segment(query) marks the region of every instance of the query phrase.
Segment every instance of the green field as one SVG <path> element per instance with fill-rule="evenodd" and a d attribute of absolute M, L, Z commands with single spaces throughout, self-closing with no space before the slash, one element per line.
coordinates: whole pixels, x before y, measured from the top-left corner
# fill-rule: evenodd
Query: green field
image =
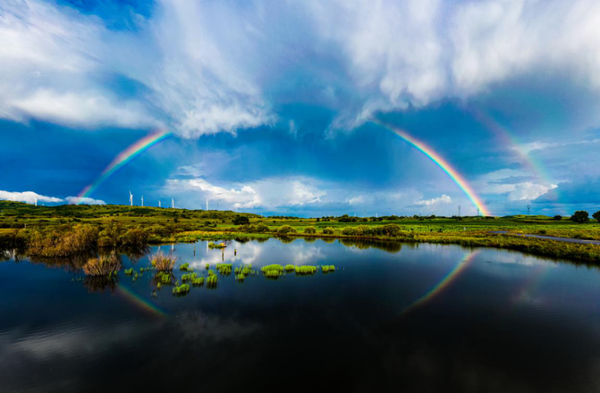
<path fill-rule="evenodd" d="M 600 246 L 588 244 L 576 244 L 515 236 L 515 234 L 534 234 L 581 239 L 600 240 L 600 225 L 594 218 L 585 223 L 576 223 L 565 217 L 561 218 L 542 216 L 472 217 L 369 217 L 365 218 L 344 216 L 315 218 L 279 217 L 262 217 L 258 215 L 228 211 L 212 211 L 107 205 L 103 206 L 67 205 L 48 207 L 30 205 L 16 202 L 0 201 L 0 246 L 25 248 L 44 256 L 51 256 L 55 254 L 68 255 L 75 244 L 78 251 L 85 248 L 138 246 L 149 244 L 194 241 L 199 239 L 218 240 L 238 238 L 307 237 L 366 239 L 394 242 L 426 242 L 509 248 L 539 255 L 600 263 Z M 507 231 L 509 234 L 493 234 L 492 231 Z"/>

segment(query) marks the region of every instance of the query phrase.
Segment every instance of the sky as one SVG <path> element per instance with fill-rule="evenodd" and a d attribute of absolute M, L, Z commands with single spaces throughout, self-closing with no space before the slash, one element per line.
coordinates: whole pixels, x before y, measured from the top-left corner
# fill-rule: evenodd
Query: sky
<path fill-rule="evenodd" d="M 317 216 L 332 215 L 457 215 L 476 215 L 478 207 L 496 216 L 525 213 L 569 216 L 574 210 L 600 211 L 600 17 L 600 2 L 593 0 L 418 0 L 410 1 L 346 0 L 263 1 L 241 0 L 204 1 L 172 0 L 2 0 L 0 10 L 0 198 L 49 205 L 69 203 L 128 204 L 130 190 L 135 204 L 156 205 L 195 209 L 214 208 L 273 215 Z M 103 174 L 124 151 L 150 135 L 167 135 L 161 142 L 145 147 L 103 178 Z M 457 176 L 452 176 L 429 157 L 434 154 Z M 421 150 L 393 131 L 399 130 L 421 145 Z"/>

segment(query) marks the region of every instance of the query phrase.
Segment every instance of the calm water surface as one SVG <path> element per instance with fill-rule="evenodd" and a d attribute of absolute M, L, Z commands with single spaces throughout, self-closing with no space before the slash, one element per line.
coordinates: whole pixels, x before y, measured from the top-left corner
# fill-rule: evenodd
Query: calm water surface
<path fill-rule="evenodd" d="M 163 288 L 152 298 L 152 272 L 147 272 L 135 282 L 121 271 L 117 286 L 103 289 L 93 282 L 83 281 L 81 269 L 63 264 L 8 260 L 0 266 L 0 392 L 36 392 L 177 391 L 303 391 L 319 389 L 353 392 L 399 391 L 416 392 L 600 392 L 600 273 L 595 269 L 537 258 L 510 251 L 421 244 L 417 246 L 295 240 L 287 243 L 273 239 L 263 242 L 230 242 L 225 251 L 207 249 L 207 242 L 174 245 L 173 252 L 200 272 L 222 260 L 238 266 L 251 263 L 256 270 L 267 264 L 334 264 L 338 269 L 335 273 L 300 276 L 289 274 L 274 281 L 257 274 L 238 284 L 232 276 L 220 278 L 217 288 L 196 287 L 185 297 L 173 297 L 170 288 Z M 134 261 L 123 256 L 124 268 L 149 266 L 147 256 Z"/>

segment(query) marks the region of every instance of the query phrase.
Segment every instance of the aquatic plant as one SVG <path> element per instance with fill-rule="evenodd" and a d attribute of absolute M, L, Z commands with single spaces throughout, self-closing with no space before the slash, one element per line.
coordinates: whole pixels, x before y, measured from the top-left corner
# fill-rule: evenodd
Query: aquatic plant
<path fill-rule="evenodd" d="M 208 272 L 207 272 L 209 276 L 211 276 L 215 275 L 215 272 L 212 270 L 208 270 Z"/>
<path fill-rule="evenodd" d="M 285 266 L 286 273 L 287 272 L 291 272 L 295 271 L 296 267 L 295 265 L 289 264 Z"/>
<path fill-rule="evenodd" d="M 182 283 L 183 282 L 192 281 L 197 278 L 197 274 L 195 273 L 188 273 L 190 274 L 185 274 L 181 276 Z"/>
<path fill-rule="evenodd" d="M 232 264 L 228 263 L 217 263 L 216 266 L 217 272 L 218 270 L 221 275 L 230 275 L 232 270 Z"/>
<path fill-rule="evenodd" d="M 150 258 L 152 266 L 156 268 L 159 271 L 171 271 L 175 265 L 176 259 L 174 256 L 169 256 L 165 255 L 160 251 L 151 256 Z"/>
<path fill-rule="evenodd" d="M 335 271 L 336 269 L 334 265 L 325 265 L 321 266 L 322 273 L 330 273 Z"/>
<path fill-rule="evenodd" d="M 189 266 L 189 263 L 185 263 L 181 265 L 180 265 L 179 269 L 181 270 L 179 271 L 185 271 L 192 272 L 194 269 Z"/>
<path fill-rule="evenodd" d="M 206 282 L 207 286 L 212 287 L 216 287 L 218 281 L 218 277 L 215 275 L 211 275 L 206 278 Z"/>
<path fill-rule="evenodd" d="M 295 271 L 297 275 L 310 275 L 315 273 L 317 269 L 317 267 L 315 266 L 299 266 L 297 267 L 296 267 Z"/>
<path fill-rule="evenodd" d="M 209 248 L 212 249 L 223 249 L 227 247 L 228 246 L 224 243 L 223 242 L 218 244 L 213 242 L 210 242 L 208 245 Z"/>
<path fill-rule="evenodd" d="M 246 276 L 251 275 L 249 274 L 254 274 L 254 271 L 252 269 L 252 265 L 250 264 L 246 266 L 244 266 L 241 270 L 241 274 L 245 275 Z"/>
<path fill-rule="evenodd" d="M 204 283 L 204 278 L 202 275 L 201 277 L 195 278 L 191 281 L 193 286 L 202 286 Z"/>
<path fill-rule="evenodd" d="M 172 291 L 174 295 L 178 296 L 182 296 L 187 294 L 190 290 L 190 286 L 187 284 L 181 284 L 181 285 L 174 287 Z"/>
<path fill-rule="evenodd" d="M 242 283 L 245 279 L 247 277 L 243 274 L 237 274 L 235 277 L 237 281 L 242 281 Z"/>
<path fill-rule="evenodd" d="M 121 266 L 121 262 L 116 254 L 112 254 L 108 256 L 101 256 L 98 258 L 90 258 L 87 262 L 83 267 L 84 273 L 88 276 L 107 276 L 113 273 L 112 272 L 120 270 Z"/>
<path fill-rule="evenodd" d="M 129 275 L 127 276 L 133 275 L 134 270 L 132 269 L 134 268 L 129 268 L 131 269 L 125 269 L 124 271 L 125 275 Z"/>

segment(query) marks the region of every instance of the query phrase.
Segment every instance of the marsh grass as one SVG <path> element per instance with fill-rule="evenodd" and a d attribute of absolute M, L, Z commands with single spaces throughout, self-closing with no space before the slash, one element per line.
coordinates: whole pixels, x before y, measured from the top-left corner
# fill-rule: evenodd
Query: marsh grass
<path fill-rule="evenodd" d="M 217 263 L 216 265 L 216 269 L 221 275 L 225 275 L 227 276 L 231 274 L 232 270 L 232 264 L 228 263 Z"/>
<path fill-rule="evenodd" d="M 178 296 L 184 296 L 188 294 L 190 290 L 190 286 L 187 284 L 181 284 L 181 285 L 174 287 L 172 290 L 173 295 Z"/>
<path fill-rule="evenodd" d="M 119 257 L 115 254 L 112 254 L 107 256 L 108 255 L 101 256 L 97 258 L 90 258 L 87 262 L 83 267 L 84 275 L 91 276 L 107 276 L 119 271 L 121 267 L 121 262 Z"/>
<path fill-rule="evenodd" d="M 335 272 L 336 269 L 334 265 L 322 265 L 321 268 L 322 272 L 325 273 L 330 273 Z"/>
<path fill-rule="evenodd" d="M 170 255 L 168 256 L 160 251 L 150 256 L 151 263 L 154 268 L 159 271 L 172 271 L 176 261 L 175 257 Z"/>
<path fill-rule="evenodd" d="M 306 265 L 308 266 L 300 266 L 296 267 L 295 272 L 298 275 L 312 275 L 316 272 L 317 268 L 316 266 L 312 266 Z"/>
<path fill-rule="evenodd" d="M 224 249 L 228 246 L 226 244 L 222 242 L 223 243 L 218 243 L 210 242 L 208 245 L 209 248 L 212 249 Z"/>
<path fill-rule="evenodd" d="M 179 266 L 180 271 L 194 272 L 193 271 L 194 269 L 189 266 L 189 263 L 185 263 Z"/>

